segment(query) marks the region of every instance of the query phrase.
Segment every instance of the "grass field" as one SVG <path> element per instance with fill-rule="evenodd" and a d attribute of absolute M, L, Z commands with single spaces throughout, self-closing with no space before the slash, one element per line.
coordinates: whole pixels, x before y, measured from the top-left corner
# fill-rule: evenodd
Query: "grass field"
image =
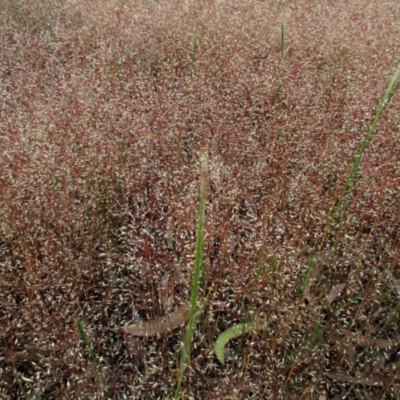
<path fill-rule="evenodd" d="M 400 5 L 399 0 L 284 0 L 167 0 L 0 0 L 0 399 L 319 399 L 400 399 L 400 125 L 399 71 Z"/>

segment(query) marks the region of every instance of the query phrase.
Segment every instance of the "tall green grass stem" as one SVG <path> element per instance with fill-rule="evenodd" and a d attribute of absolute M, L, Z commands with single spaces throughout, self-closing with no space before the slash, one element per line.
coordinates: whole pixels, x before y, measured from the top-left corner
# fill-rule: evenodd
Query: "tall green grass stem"
<path fill-rule="evenodd" d="M 197 26 L 194 34 L 193 37 L 191 61 L 191 68 L 190 73 L 191 71 L 191 77 L 193 78 L 196 72 L 195 65 L 196 58 L 198 50 L 199 44 L 199 36 Z"/>
<path fill-rule="evenodd" d="M 400 65 L 399 65 L 390 82 L 378 106 L 375 117 L 369 126 L 363 140 L 358 149 L 349 174 L 346 180 L 342 191 L 337 202 L 328 218 L 320 245 L 317 253 L 320 254 L 329 234 L 334 230 L 333 244 L 333 248 L 331 252 L 333 255 L 339 244 L 340 232 L 350 206 L 352 192 L 355 186 L 357 174 L 359 169 L 364 152 L 372 137 L 372 135 L 379 120 L 394 95 L 400 84 Z M 310 275 L 316 264 L 315 259 L 310 259 L 308 263 L 308 267 L 304 273 L 300 292 L 304 295 L 304 291 L 308 283 Z"/>
<path fill-rule="evenodd" d="M 285 38 L 285 28 L 283 20 L 281 23 L 281 49 L 280 56 L 281 54 L 280 61 L 282 62 L 284 58 L 284 54 Z"/>
<path fill-rule="evenodd" d="M 197 317 L 196 313 L 200 283 L 203 273 L 204 273 L 202 259 L 203 254 L 204 232 L 205 206 L 206 180 L 203 175 L 201 182 L 198 217 L 198 223 L 196 243 L 195 266 L 191 294 L 191 300 L 188 325 L 185 338 L 178 379 L 176 389 L 174 395 L 174 399 L 178 399 L 185 371 L 189 361 L 192 342 L 197 323 Z"/>
<path fill-rule="evenodd" d="M 337 203 L 330 216 L 324 231 L 320 249 L 321 250 L 332 227 L 336 232 L 334 238 L 334 249 L 337 249 L 339 233 L 345 219 L 350 205 L 352 192 L 355 186 L 357 174 L 359 169 L 364 152 L 372 137 L 372 135 L 378 122 L 386 107 L 387 107 L 400 84 L 400 65 L 392 78 L 378 106 L 375 117 L 369 126 L 365 136 L 358 149 L 351 169 Z M 333 228 L 335 224 L 335 221 L 339 221 L 337 227 Z"/>
<path fill-rule="evenodd" d="M 79 317 L 75 319 L 77 320 L 75 320 L 79 338 L 81 339 L 88 351 L 91 361 L 96 364 L 97 362 L 94 352 L 87 335 L 84 329 L 82 322 Z M 100 381 L 102 385 L 104 393 L 107 394 L 108 392 L 108 386 L 106 381 L 101 371 L 100 370 L 99 375 Z"/>

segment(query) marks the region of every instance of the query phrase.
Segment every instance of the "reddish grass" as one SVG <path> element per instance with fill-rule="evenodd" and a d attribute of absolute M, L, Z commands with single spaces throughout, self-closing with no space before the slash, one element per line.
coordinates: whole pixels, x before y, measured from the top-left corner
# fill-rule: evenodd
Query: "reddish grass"
<path fill-rule="evenodd" d="M 381 119 L 364 156 L 338 249 L 331 254 L 332 235 L 318 253 L 326 221 L 341 191 L 355 155 L 398 60 L 400 5 L 397 0 L 311 1 L 224 1 L 104 1 L 66 0 L 34 2 L 3 0 L 0 12 L 0 151 L 0 397 L 13 399 L 34 398 L 103 398 L 98 369 L 106 376 L 111 398 L 170 399 L 177 380 L 176 350 L 182 329 L 160 338 L 124 338 L 119 328 L 132 322 L 136 313 L 145 320 L 160 317 L 188 300 L 193 266 L 201 154 L 209 154 L 211 187 L 207 203 L 205 247 L 206 283 L 211 293 L 195 339 L 181 397 L 198 399 L 287 398 L 394 398 L 400 391 L 398 380 L 400 213 L 400 102 L 397 94 Z M 254 317 L 265 319 L 268 328 L 232 341 L 226 366 L 220 366 L 211 348 L 218 334 L 233 324 Z M 78 337 L 74 320 L 81 317 L 100 364 L 94 366 Z M 285 57 L 280 63 L 280 21 L 285 22 Z M 345 290 L 331 302 L 326 301 L 333 287 L 345 282 Z M 193 39 L 197 28 L 199 49 L 193 54 Z M 308 286 L 303 275 L 312 265 Z"/>

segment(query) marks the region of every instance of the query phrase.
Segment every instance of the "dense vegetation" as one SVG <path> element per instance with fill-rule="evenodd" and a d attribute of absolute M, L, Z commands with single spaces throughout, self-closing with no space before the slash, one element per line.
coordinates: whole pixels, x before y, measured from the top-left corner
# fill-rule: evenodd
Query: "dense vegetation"
<path fill-rule="evenodd" d="M 188 360 L 179 395 L 183 399 L 359 399 L 396 398 L 400 392 L 400 304 L 400 103 L 397 89 L 399 73 L 400 2 L 396 0 L 316 1 L 232 0 L 44 0 L 38 1 L 0 0 L 0 279 L 0 398 L 5 399 L 171 399 L 176 392 L 182 360 Z M 205 210 L 202 264 L 197 264 L 199 311 L 194 317 L 189 357 L 184 324 L 147 335 L 121 328 L 142 322 L 154 327 L 167 316 L 187 315 L 193 287 L 196 237 L 201 180 Z M 219 334 L 248 320 L 241 335 L 236 329 L 222 352 L 213 350 Z M 371 127 L 380 104 L 386 106 L 373 131 Z M 386 103 L 380 103 L 391 82 Z"/>

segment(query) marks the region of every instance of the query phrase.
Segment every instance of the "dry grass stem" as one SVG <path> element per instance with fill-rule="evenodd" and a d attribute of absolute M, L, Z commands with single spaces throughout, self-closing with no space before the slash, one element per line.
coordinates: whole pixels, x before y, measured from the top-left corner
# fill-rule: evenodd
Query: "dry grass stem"
<path fill-rule="evenodd" d="M 188 318 L 189 313 L 190 303 L 187 303 L 180 306 L 174 311 L 166 315 L 152 320 L 139 322 L 139 323 L 123 327 L 122 332 L 136 336 L 142 337 L 161 336 L 165 336 L 165 335 L 186 323 Z"/>

